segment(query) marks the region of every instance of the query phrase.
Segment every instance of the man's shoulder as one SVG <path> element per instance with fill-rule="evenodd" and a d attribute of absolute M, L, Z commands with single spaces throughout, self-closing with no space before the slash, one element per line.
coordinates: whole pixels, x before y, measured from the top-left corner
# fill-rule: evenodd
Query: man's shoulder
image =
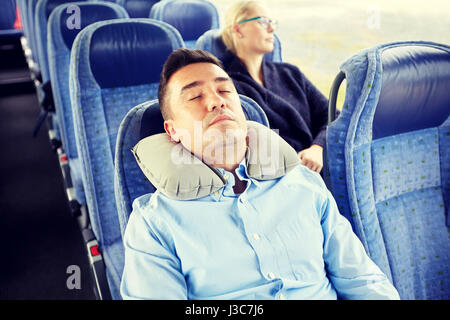
<path fill-rule="evenodd" d="M 139 210 L 147 212 L 152 212 L 161 202 L 165 202 L 173 200 L 169 198 L 159 191 L 157 190 L 153 193 L 148 193 L 141 196 L 137 198 L 133 201 L 133 210 Z"/>
<path fill-rule="evenodd" d="M 158 219 L 162 218 L 176 214 L 177 210 L 184 207 L 189 204 L 189 207 L 193 205 L 194 202 L 209 202 L 209 195 L 197 199 L 191 200 L 181 200 L 170 198 L 160 191 L 156 190 L 155 192 L 143 195 L 137 198 L 133 202 L 133 212 L 138 212 L 142 215 L 144 219 Z"/>
<path fill-rule="evenodd" d="M 327 189 L 325 184 L 320 174 L 309 169 L 305 166 L 300 164 L 293 169 L 284 176 L 281 180 L 284 184 L 287 184 L 291 186 L 297 186 L 308 189 L 312 192 L 321 194 L 322 195 L 326 195 L 326 191 Z"/>
<path fill-rule="evenodd" d="M 161 192 L 155 191 L 154 193 L 150 193 L 142 195 L 134 200 L 132 205 L 133 209 L 131 214 L 137 214 L 141 215 L 144 220 L 150 221 L 154 221 L 155 218 L 159 219 L 164 212 L 161 208 L 160 203 L 168 198 L 164 196 Z"/>

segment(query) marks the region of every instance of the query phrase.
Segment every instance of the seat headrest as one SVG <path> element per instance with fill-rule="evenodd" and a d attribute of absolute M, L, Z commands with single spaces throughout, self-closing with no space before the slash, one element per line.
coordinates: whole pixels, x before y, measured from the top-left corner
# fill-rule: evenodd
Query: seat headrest
<path fill-rule="evenodd" d="M 47 2 L 45 8 L 45 17 L 48 19 L 53 10 L 58 6 L 69 2 L 79 2 L 90 1 L 88 0 L 47 0 Z"/>
<path fill-rule="evenodd" d="M 448 118 L 450 110 L 450 52 L 435 47 L 420 45 L 403 46 L 388 48 L 382 52 L 382 84 L 379 98 L 373 121 L 373 139 L 428 128 L 439 126 Z"/>
<path fill-rule="evenodd" d="M 222 39 L 222 30 L 218 29 L 213 29 L 205 32 L 197 41 L 196 48 L 208 51 L 214 55 L 227 67 L 235 55 L 226 47 Z M 282 62 L 281 51 L 281 43 L 277 35 L 275 33 L 274 38 L 274 51 L 264 54 L 264 59 L 267 61 L 278 62 Z"/>
<path fill-rule="evenodd" d="M 217 13 L 215 7 L 208 2 L 199 0 L 190 0 L 186 1 L 174 1 L 166 3 L 160 13 L 160 20 L 168 23 L 175 27 L 181 34 L 184 40 L 184 41 L 197 40 L 202 34 L 208 30 L 218 28 Z"/>
<path fill-rule="evenodd" d="M 153 5 L 159 1 L 160 0 L 126 0 L 122 1 L 122 6 L 126 9 L 129 14 L 131 18 L 148 18 L 151 9 Z M 117 3 L 121 4 L 121 1 Z"/>
<path fill-rule="evenodd" d="M 201 198 L 214 192 L 225 186 L 226 182 L 220 171 L 207 165 L 184 148 L 181 143 L 174 143 L 167 134 L 162 133 L 147 137 L 139 141 L 132 151 L 142 171 L 152 184 L 162 193 L 170 198 L 178 200 L 189 200 Z M 247 173 L 249 177 L 259 180 L 269 180 L 278 178 L 286 174 L 300 163 L 299 157 L 293 148 L 277 134 L 263 125 L 252 121 L 247 121 L 248 129 L 249 143 L 246 154 Z"/>
<path fill-rule="evenodd" d="M 67 4 L 62 10 L 60 17 L 60 29 L 64 42 L 69 50 L 71 48 L 74 40 L 78 33 L 87 26 L 95 22 L 100 21 L 118 18 L 127 18 L 128 15 L 124 9 L 118 5 L 107 3 L 91 3 L 87 2 L 82 4 L 76 3 L 80 10 L 76 12 L 68 9 L 74 4 Z M 75 21 L 70 21 L 71 17 L 76 13 L 80 15 L 78 20 L 81 26 L 74 28 L 68 25 L 70 23 L 75 23 Z"/>
<path fill-rule="evenodd" d="M 183 43 L 181 37 L 176 29 L 166 23 L 149 19 L 136 19 L 148 22 L 146 23 L 131 20 L 108 24 L 100 27 L 93 33 L 90 46 L 90 62 L 92 74 L 101 88 L 108 88 L 130 86 L 159 82 L 162 68 L 167 58 L 172 51 Z"/>

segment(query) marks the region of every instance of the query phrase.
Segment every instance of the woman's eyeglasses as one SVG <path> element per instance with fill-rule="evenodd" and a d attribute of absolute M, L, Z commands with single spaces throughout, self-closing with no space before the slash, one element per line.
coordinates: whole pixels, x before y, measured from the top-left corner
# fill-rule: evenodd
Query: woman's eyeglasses
<path fill-rule="evenodd" d="M 276 29 L 278 22 L 277 20 L 273 20 L 266 17 L 261 16 L 257 16 L 257 17 L 246 19 L 239 22 L 236 24 L 240 24 L 246 22 L 255 20 L 263 27 L 267 30 L 269 29 L 269 25 L 270 27 L 271 25 L 272 29 Z"/>

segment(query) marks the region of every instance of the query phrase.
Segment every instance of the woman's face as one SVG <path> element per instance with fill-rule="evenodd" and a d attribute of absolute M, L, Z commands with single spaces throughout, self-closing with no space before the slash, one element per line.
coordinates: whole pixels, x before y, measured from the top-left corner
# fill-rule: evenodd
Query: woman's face
<path fill-rule="evenodd" d="M 247 54 L 262 54 L 273 51 L 274 47 L 274 27 L 273 23 L 270 23 L 270 16 L 267 9 L 256 4 L 249 12 L 249 13 L 243 20 L 251 19 L 256 17 L 260 17 L 262 18 L 239 23 L 235 27 L 237 38 L 237 45 L 241 51 Z"/>

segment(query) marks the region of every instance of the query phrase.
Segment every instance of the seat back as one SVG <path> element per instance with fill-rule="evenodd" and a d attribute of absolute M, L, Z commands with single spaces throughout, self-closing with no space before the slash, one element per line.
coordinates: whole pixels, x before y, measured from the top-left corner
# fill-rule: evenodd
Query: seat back
<path fill-rule="evenodd" d="M 121 123 L 117 138 L 115 158 L 115 188 L 116 204 L 118 209 L 119 219 L 122 235 L 125 231 L 129 216 L 132 210 L 132 202 L 138 197 L 145 194 L 155 192 L 155 188 L 149 181 L 142 172 L 130 150 L 142 139 L 148 136 L 164 132 L 163 119 L 160 110 L 158 100 L 152 100 L 139 105 L 130 110 Z M 240 95 L 241 103 L 246 119 L 258 122 L 269 127 L 268 120 L 264 112 L 256 102 L 246 96 Z"/>
<path fill-rule="evenodd" d="M 197 39 L 204 33 L 209 30 L 219 28 L 219 16 L 215 5 L 208 1 L 204 0 L 189 0 L 185 1 L 173 0 L 167 0 L 156 3 L 153 7 L 150 14 L 150 18 L 166 22 L 175 27 L 180 33 L 187 48 L 194 49 Z"/>
<path fill-rule="evenodd" d="M 47 39 L 48 31 L 47 26 L 49 17 L 53 10 L 58 6 L 65 3 L 78 2 L 83 2 L 89 0 L 38 0 L 36 7 L 34 26 L 35 26 L 36 44 L 38 52 L 39 65 L 40 67 L 42 78 L 43 83 L 44 83 L 50 80 L 50 75 L 48 61 L 48 54 Z"/>
<path fill-rule="evenodd" d="M 70 80 L 70 92 L 75 128 L 75 137 L 82 170 L 82 177 L 91 224 L 104 256 L 108 281 L 113 298 L 120 298 L 119 287 L 123 266 L 123 247 L 114 195 L 114 157 L 116 138 L 120 122 L 128 111 L 136 105 L 156 97 L 162 67 L 169 54 L 175 49 L 184 46 L 181 37 L 175 29 L 167 24 L 149 19 L 118 19 L 93 23 L 81 31 L 74 42 L 71 55 L 69 76 Z"/>
<path fill-rule="evenodd" d="M 70 57 L 73 41 L 80 31 L 92 23 L 104 20 L 123 18 L 128 18 L 128 15 L 124 8 L 114 3 L 97 2 L 75 2 L 63 4 L 54 9 L 50 15 L 48 23 L 48 60 L 50 76 L 50 80 L 52 84 L 53 98 L 61 135 L 62 144 L 70 166 L 72 183 L 75 189 L 77 199 L 81 204 L 85 204 L 85 200 L 81 177 L 81 171 L 75 139 L 75 133 L 72 112 L 72 106 L 70 101 L 69 80 L 69 73 Z M 70 18 L 74 12 L 72 6 L 77 6 L 79 10 L 79 21 L 80 25 L 75 28 L 70 24 Z"/>
<path fill-rule="evenodd" d="M 206 32 L 197 40 L 196 44 L 196 48 L 207 51 L 211 53 L 220 59 L 226 67 L 233 58 L 233 54 L 225 45 L 223 41 L 221 36 L 222 30 L 214 29 Z M 264 59 L 268 61 L 277 62 L 282 62 L 281 45 L 280 40 L 276 34 L 274 34 L 274 51 L 264 54 Z"/>
<path fill-rule="evenodd" d="M 73 42 L 78 33 L 87 26 L 95 22 L 106 20 L 122 18 L 128 18 L 128 15 L 124 8 L 114 3 L 97 2 L 75 2 L 61 5 L 56 8 L 50 15 L 48 25 L 48 58 L 50 77 L 52 84 L 56 112 L 61 126 L 62 140 L 65 152 L 69 159 L 77 158 L 77 153 L 75 140 L 69 89 L 69 75 L 70 55 Z M 80 8 L 80 28 L 73 28 L 67 25 L 67 21 L 73 13 L 70 9 L 74 4 Z"/>
<path fill-rule="evenodd" d="M 155 3 L 159 2 L 159 0 L 117 0 L 117 3 L 125 8 L 131 18 L 148 18 L 150 12 L 152 8 Z"/>
<path fill-rule="evenodd" d="M 346 95 L 342 112 L 327 130 L 328 161 L 332 190 L 342 214 L 348 218 L 370 257 L 391 279 L 402 299 L 448 299 L 450 295 L 450 265 L 448 223 L 450 176 L 450 47 L 427 42 L 400 42 L 375 47 L 358 53 L 340 67 L 347 81 Z"/>
<path fill-rule="evenodd" d="M 32 58 L 38 69 L 40 69 L 39 60 L 39 55 L 37 45 L 37 32 L 35 24 L 35 18 L 36 8 L 39 0 L 24 0 L 27 4 L 27 22 L 29 34 L 28 44 L 31 50 L 32 56 Z"/>
<path fill-rule="evenodd" d="M 19 9 L 20 12 L 20 16 L 22 24 L 23 33 L 28 42 L 29 40 L 29 35 L 28 16 L 28 0 L 17 0 L 17 5 Z"/>

